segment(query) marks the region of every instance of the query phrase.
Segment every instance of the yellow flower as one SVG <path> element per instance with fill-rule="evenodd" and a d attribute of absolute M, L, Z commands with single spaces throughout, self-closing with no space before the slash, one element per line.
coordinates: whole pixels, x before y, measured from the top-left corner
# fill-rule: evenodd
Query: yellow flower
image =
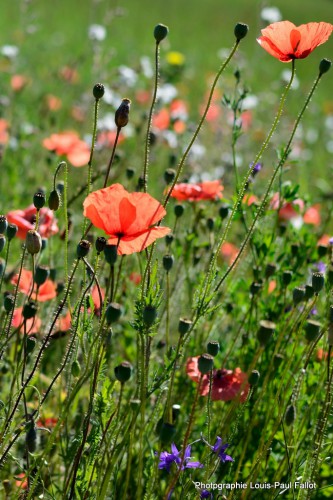
<path fill-rule="evenodd" d="M 174 51 L 172 51 L 167 53 L 166 58 L 167 62 L 171 65 L 181 66 L 183 65 L 185 61 L 185 57 L 182 53 Z"/>

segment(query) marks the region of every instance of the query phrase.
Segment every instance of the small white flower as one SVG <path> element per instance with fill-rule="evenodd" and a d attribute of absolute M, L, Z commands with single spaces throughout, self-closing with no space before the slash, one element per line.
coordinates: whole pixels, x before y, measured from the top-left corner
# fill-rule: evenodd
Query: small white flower
<path fill-rule="evenodd" d="M 107 104 L 111 105 L 117 109 L 118 108 L 121 101 L 121 97 L 107 86 L 105 84 L 105 93 L 104 91 L 103 101 Z"/>
<path fill-rule="evenodd" d="M 10 59 L 11 59 L 15 58 L 18 54 L 19 52 L 19 48 L 13 45 L 5 45 L 0 48 L 0 50 L 1 54 L 6 57 Z"/>
<path fill-rule="evenodd" d="M 177 96 L 178 92 L 175 86 L 171 84 L 166 83 L 166 84 L 160 86 L 158 90 L 157 97 L 158 100 L 165 104 L 169 103 Z"/>
<path fill-rule="evenodd" d="M 142 56 L 140 60 L 142 70 L 145 77 L 149 79 L 153 77 L 154 73 L 151 62 L 150 58 L 146 56 Z"/>
<path fill-rule="evenodd" d="M 282 19 L 282 15 L 280 11 L 277 7 L 264 7 L 261 12 L 261 19 L 269 23 L 272 23 L 280 21 Z"/>
<path fill-rule="evenodd" d="M 259 101 L 257 96 L 253 95 L 247 95 L 242 102 L 242 106 L 244 110 L 249 110 L 255 108 L 258 104 Z"/>
<path fill-rule="evenodd" d="M 136 84 L 138 77 L 137 73 L 131 68 L 123 65 L 122 65 L 118 67 L 121 82 L 129 87 L 134 87 Z"/>
<path fill-rule="evenodd" d="M 93 24 L 89 26 L 88 33 L 89 38 L 94 41 L 103 41 L 106 37 L 107 32 L 105 27 L 101 25 L 97 24 Z"/>

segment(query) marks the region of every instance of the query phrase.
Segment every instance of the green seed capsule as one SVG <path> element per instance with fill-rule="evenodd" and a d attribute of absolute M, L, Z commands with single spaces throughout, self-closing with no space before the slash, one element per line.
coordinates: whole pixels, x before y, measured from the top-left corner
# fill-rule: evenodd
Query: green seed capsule
<path fill-rule="evenodd" d="M 105 90 L 104 84 L 98 83 L 94 85 L 93 90 L 93 95 L 97 101 L 103 97 Z"/>
<path fill-rule="evenodd" d="M 206 353 L 200 356 L 198 360 L 198 368 L 201 374 L 205 374 L 210 372 L 213 368 L 214 362 L 214 358 L 210 354 Z"/>
<path fill-rule="evenodd" d="M 162 24 L 159 24 L 155 26 L 154 31 L 154 37 L 157 43 L 159 43 L 168 36 L 169 29 L 166 25 Z"/>
<path fill-rule="evenodd" d="M 214 357 L 219 353 L 220 349 L 220 345 L 218 341 L 209 341 L 207 345 L 207 353 Z"/>
<path fill-rule="evenodd" d="M 238 41 L 244 38 L 247 34 L 249 30 L 249 26 L 247 24 L 241 23 L 237 23 L 234 29 L 234 34 L 237 40 Z"/>
<path fill-rule="evenodd" d="M 295 405 L 289 405 L 286 410 L 285 417 L 285 422 L 287 426 L 293 425 L 296 419 L 296 409 Z"/>
<path fill-rule="evenodd" d="M 121 382 L 122 383 L 126 382 L 131 378 L 133 369 L 132 365 L 129 362 L 125 361 L 120 364 L 121 365 L 116 366 L 114 370 L 117 380 Z"/>
<path fill-rule="evenodd" d="M 56 211 L 59 209 L 60 204 L 60 200 L 61 200 L 59 191 L 56 189 L 52 191 L 51 191 L 49 195 L 48 201 L 48 205 L 51 210 Z"/>
<path fill-rule="evenodd" d="M 27 232 L 26 239 L 26 248 L 28 252 L 32 255 L 39 253 L 41 249 L 42 245 L 42 240 L 40 234 L 35 230 L 30 230 Z"/>

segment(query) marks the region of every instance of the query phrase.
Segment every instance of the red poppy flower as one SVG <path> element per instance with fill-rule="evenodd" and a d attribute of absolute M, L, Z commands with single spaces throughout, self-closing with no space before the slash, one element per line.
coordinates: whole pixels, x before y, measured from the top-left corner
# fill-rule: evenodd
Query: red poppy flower
<path fill-rule="evenodd" d="M 330 243 L 331 236 L 328 234 L 323 234 L 319 240 L 318 239 L 317 245 L 328 246 Z"/>
<path fill-rule="evenodd" d="M 44 284 L 39 287 L 37 297 L 36 294 L 37 290 L 37 286 L 35 283 L 32 298 L 40 302 L 43 302 L 51 300 L 56 297 L 56 287 L 53 281 L 49 279 L 47 279 Z M 22 269 L 20 282 L 19 283 L 19 290 L 28 296 L 30 294 L 32 285 L 32 272 L 28 270 Z M 18 275 L 15 275 L 10 282 L 15 285 L 16 285 L 18 281 Z"/>
<path fill-rule="evenodd" d="M 282 21 L 271 24 L 261 31 L 262 36 L 257 39 L 258 42 L 269 54 L 283 62 L 289 62 L 294 59 L 301 59 L 305 58 L 318 46 L 327 41 L 333 30 L 333 25 L 325 22 L 304 24 L 297 27 L 289 21 Z"/>
<path fill-rule="evenodd" d="M 22 239 L 25 239 L 28 231 L 34 229 L 37 211 L 34 205 L 31 205 L 23 210 L 13 210 L 7 214 L 8 223 L 9 222 L 18 226 L 18 231 L 17 236 Z M 58 232 L 59 230 L 53 211 L 46 207 L 42 207 L 39 212 L 39 224 L 38 231 L 42 238 L 47 238 Z"/>
<path fill-rule="evenodd" d="M 224 260 L 230 265 L 233 263 L 237 256 L 239 252 L 239 249 L 232 243 L 228 242 L 224 242 L 221 247 L 221 254 Z"/>
<path fill-rule="evenodd" d="M 285 221 L 290 221 L 288 220 L 296 219 L 301 217 L 301 213 L 304 209 L 304 203 L 302 199 L 296 199 L 291 202 L 282 201 L 281 205 L 280 207 L 280 202 L 279 193 L 274 193 L 271 200 L 270 205 L 271 209 L 275 210 L 279 210 L 279 219 Z"/>
<path fill-rule="evenodd" d="M 1 118 L 0 119 L 0 145 L 3 144 L 1 145 L 7 144 L 8 140 L 9 140 L 8 127 L 8 123 L 5 119 Z"/>
<path fill-rule="evenodd" d="M 26 490 L 28 487 L 28 480 L 26 474 L 23 472 L 15 476 L 16 481 L 15 482 L 16 486 L 21 489 Z"/>
<path fill-rule="evenodd" d="M 153 116 L 152 125 L 155 128 L 159 130 L 165 130 L 169 127 L 170 123 L 170 114 L 168 110 L 164 108 L 157 113 Z"/>
<path fill-rule="evenodd" d="M 49 137 L 43 140 L 43 146 L 47 149 L 54 152 L 60 156 L 65 155 L 70 163 L 75 167 L 80 167 L 88 164 L 90 156 L 90 148 L 84 141 L 80 140 L 78 134 L 74 131 L 68 131 L 61 133 L 57 134 L 53 134 Z"/>
<path fill-rule="evenodd" d="M 179 201 L 186 200 L 191 201 L 214 200 L 222 198 L 222 192 L 224 188 L 218 179 L 213 181 L 207 181 L 200 183 L 184 183 L 176 184 L 173 190 L 172 189 L 171 197 L 175 198 Z"/>
<path fill-rule="evenodd" d="M 37 427 L 42 428 L 46 428 L 50 429 L 54 428 L 57 424 L 58 422 L 58 418 L 51 417 L 45 418 L 47 417 L 41 417 L 36 423 Z"/>
<path fill-rule="evenodd" d="M 128 193 L 121 184 L 115 184 L 92 193 L 84 200 L 84 216 L 90 219 L 94 226 L 103 230 L 109 237 L 108 244 L 118 245 L 118 255 L 126 255 L 141 251 L 157 239 L 163 237 L 169 233 L 171 229 L 164 227 L 152 227 L 165 216 L 166 212 L 160 203 L 148 194 L 138 192 Z"/>
<path fill-rule="evenodd" d="M 250 387 L 247 381 L 247 375 L 242 372 L 240 368 L 236 368 L 234 371 L 225 369 L 213 370 L 212 385 L 212 400 L 220 400 L 227 401 L 235 399 L 239 397 L 242 403 L 246 400 Z M 192 357 L 187 360 L 186 371 L 189 377 L 194 381 L 198 383 L 201 375 L 198 368 L 198 362 L 199 356 L 195 357 Z M 202 396 L 208 395 L 210 382 L 209 381 L 209 375 L 205 374 L 203 377 L 200 392 Z"/>
<path fill-rule="evenodd" d="M 313 225 L 318 226 L 320 225 L 321 221 L 320 208 L 320 204 L 316 204 L 308 208 L 304 214 L 303 219 L 304 223 Z"/>
<path fill-rule="evenodd" d="M 24 307 L 19 307 L 14 310 L 14 312 L 12 322 L 12 327 L 13 325 L 16 329 L 17 328 L 21 326 L 20 331 L 23 334 L 26 328 L 26 331 L 28 335 L 33 335 L 40 332 L 41 324 L 42 324 L 40 318 L 37 316 L 34 317 L 26 320 L 26 326 L 24 330 L 23 322 L 24 324 L 24 318 L 22 314 L 23 308 Z"/>

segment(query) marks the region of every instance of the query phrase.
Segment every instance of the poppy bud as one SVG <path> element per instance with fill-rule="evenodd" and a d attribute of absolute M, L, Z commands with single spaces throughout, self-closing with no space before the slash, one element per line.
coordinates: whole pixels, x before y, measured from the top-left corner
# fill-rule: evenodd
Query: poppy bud
<path fill-rule="evenodd" d="M 326 245 L 318 245 L 317 250 L 318 256 L 319 258 L 324 257 L 327 253 L 328 249 Z"/>
<path fill-rule="evenodd" d="M 5 233 L 7 229 L 8 223 L 7 219 L 5 215 L 0 215 L 0 234 L 4 234 Z"/>
<path fill-rule="evenodd" d="M 172 407 L 172 412 L 173 420 L 176 420 L 178 417 L 180 413 L 181 407 L 179 404 L 174 404 Z"/>
<path fill-rule="evenodd" d="M 15 299 L 13 295 L 11 294 L 6 294 L 4 297 L 4 308 L 7 313 L 9 313 L 11 312 L 13 308 L 15 303 Z"/>
<path fill-rule="evenodd" d="M 107 244 L 104 249 L 104 253 L 105 259 L 110 266 L 114 265 L 117 259 L 117 245 L 111 245 Z"/>
<path fill-rule="evenodd" d="M 120 128 L 124 127 L 128 124 L 130 107 L 131 102 L 128 98 L 124 98 L 118 109 L 116 110 L 115 117 L 115 123 L 118 128 Z"/>
<path fill-rule="evenodd" d="M 148 328 L 151 327 L 154 323 L 157 317 L 157 310 L 155 306 L 151 305 L 146 305 L 143 311 L 143 321 L 144 323 Z"/>
<path fill-rule="evenodd" d="M 82 258 L 86 257 L 88 255 L 90 248 L 91 243 L 87 240 L 81 240 L 77 246 L 77 256 L 79 259 Z"/>
<path fill-rule="evenodd" d="M 261 346 L 263 347 L 267 344 L 274 332 L 276 328 L 276 324 L 272 322 L 267 320 L 261 320 L 259 324 L 260 324 L 260 327 L 257 333 L 257 337 L 259 341 Z"/>
<path fill-rule="evenodd" d="M 26 239 L 26 248 L 28 252 L 32 255 L 39 253 L 41 249 L 42 245 L 42 240 L 40 234 L 35 230 L 30 230 L 27 232 Z"/>
<path fill-rule="evenodd" d="M 177 218 L 181 217 L 183 215 L 184 211 L 185 210 L 183 205 L 179 204 L 176 204 L 174 207 L 174 213 Z"/>
<path fill-rule="evenodd" d="M 249 377 L 248 381 L 251 386 L 257 386 L 260 378 L 260 374 L 257 370 L 253 370 L 249 376 Z"/>
<path fill-rule="evenodd" d="M 176 172 L 174 169 L 170 168 L 164 172 L 164 179 L 166 183 L 167 184 L 171 184 L 175 178 Z"/>
<path fill-rule="evenodd" d="M 76 378 L 77 377 L 79 376 L 81 369 L 80 365 L 78 361 L 79 360 L 74 360 L 71 366 L 71 372 L 72 376 Z"/>
<path fill-rule="evenodd" d="M 9 241 L 13 239 L 16 235 L 18 231 L 18 226 L 14 224 L 8 224 L 7 228 L 6 233 L 7 236 Z"/>
<path fill-rule="evenodd" d="M 292 279 L 292 271 L 288 270 L 284 271 L 283 270 L 282 278 L 282 282 L 285 287 L 286 287 L 291 283 Z"/>
<path fill-rule="evenodd" d="M 218 341 L 209 341 L 207 345 L 207 353 L 214 357 L 217 355 L 220 349 L 220 346 Z"/>
<path fill-rule="evenodd" d="M 325 281 L 324 279 L 324 275 L 321 273 L 317 272 L 312 274 L 312 286 L 315 292 L 315 293 L 319 293 L 322 289 L 324 286 Z"/>
<path fill-rule="evenodd" d="M 33 203 L 36 209 L 39 210 L 44 207 L 46 200 L 46 198 L 45 193 L 38 191 L 40 192 L 36 192 L 33 197 Z"/>
<path fill-rule="evenodd" d="M 222 220 L 224 220 L 228 215 L 230 207 L 228 205 L 224 204 L 220 207 L 219 212 L 219 214 Z"/>
<path fill-rule="evenodd" d="M 305 288 L 305 297 L 304 297 L 306 301 L 313 297 L 314 293 L 315 293 L 313 287 L 310 285 L 306 285 Z"/>
<path fill-rule="evenodd" d="M 310 342 L 316 340 L 318 336 L 320 331 L 321 325 L 319 322 L 312 320 L 308 320 L 306 323 L 305 330 L 305 334 L 306 340 Z"/>
<path fill-rule="evenodd" d="M 296 305 L 305 299 L 305 288 L 303 287 L 295 287 L 293 291 L 293 299 L 294 305 Z"/>
<path fill-rule="evenodd" d="M 133 168 L 129 167 L 126 170 L 126 176 L 128 180 L 132 179 L 135 173 L 135 170 Z"/>
<path fill-rule="evenodd" d="M 48 267 L 44 266 L 38 266 L 36 267 L 35 276 L 35 281 L 38 287 L 44 284 L 48 278 L 50 274 L 50 271 Z"/>
<path fill-rule="evenodd" d="M 214 219 L 212 218 L 208 218 L 206 222 L 208 230 L 211 232 L 214 230 Z"/>
<path fill-rule="evenodd" d="M 292 404 L 287 407 L 285 415 L 285 422 L 287 426 L 293 425 L 292 424 L 295 422 L 296 418 L 296 409 L 295 405 Z"/>
<path fill-rule="evenodd" d="M 26 440 L 26 445 L 29 452 L 32 453 L 36 450 L 37 438 L 37 434 L 34 422 L 32 422 L 27 425 Z"/>
<path fill-rule="evenodd" d="M 170 443 L 173 441 L 176 431 L 176 427 L 172 424 L 165 422 L 162 421 L 160 426 L 159 433 L 159 437 L 161 441 L 161 443 L 165 445 Z"/>
<path fill-rule="evenodd" d="M 206 353 L 200 356 L 198 360 L 198 368 L 201 374 L 205 374 L 209 372 L 213 369 L 214 359 L 210 354 Z"/>
<path fill-rule="evenodd" d="M 239 41 L 244 38 L 247 34 L 249 30 L 249 26 L 247 24 L 241 23 L 237 23 L 234 29 L 234 34 L 237 40 L 238 41 Z"/>
<path fill-rule="evenodd" d="M 56 189 L 50 192 L 48 200 L 48 205 L 51 210 L 56 211 L 59 209 L 60 203 L 60 194 L 58 190 Z"/>
<path fill-rule="evenodd" d="M 106 319 L 108 324 L 110 325 L 113 323 L 118 321 L 122 314 L 122 309 L 120 304 L 113 302 L 107 306 L 105 314 L 106 314 Z"/>
<path fill-rule="evenodd" d="M 266 278 L 270 278 L 271 276 L 275 274 L 276 270 L 276 265 L 272 263 L 268 263 L 266 266 L 265 272 L 265 276 Z"/>
<path fill-rule="evenodd" d="M 324 74 L 330 70 L 332 63 L 331 61 L 325 58 L 321 60 L 319 66 L 319 72 L 320 76 Z"/>
<path fill-rule="evenodd" d="M 277 368 L 280 366 L 284 359 L 284 356 L 281 354 L 278 353 L 274 355 L 273 362 L 275 369 L 279 369 Z"/>
<path fill-rule="evenodd" d="M 132 365 L 129 362 L 125 361 L 119 365 L 115 367 L 114 372 L 117 379 L 119 381 L 122 383 L 126 382 L 131 378 L 133 369 Z"/>
<path fill-rule="evenodd" d="M 157 43 L 157 44 L 167 37 L 169 31 L 168 27 L 163 24 L 159 24 L 155 26 L 154 31 L 154 37 Z"/>
<path fill-rule="evenodd" d="M 250 292 L 252 296 L 254 296 L 258 294 L 262 288 L 262 283 L 258 282 L 253 282 L 250 287 Z"/>
<path fill-rule="evenodd" d="M 4 235 L 2 234 L 0 234 L 0 251 L 1 253 L 6 244 L 6 239 Z"/>
<path fill-rule="evenodd" d="M 37 305 L 34 301 L 30 301 L 23 306 L 22 315 L 25 320 L 33 318 L 37 313 Z"/>
<path fill-rule="evenodd" d="M 36 338 L 32 336 L 28 336 L 26 343 L 26 345 L 27 353 L 30 354 L 33 352 L 36 346 Z"/>
<path fill-rule="evenodd" d="M 180 335 L 183 335 L 187 333 L 192 325 L 192 321 L 188 319 L 180 318 L 178 326 L 178 331 Z"/>
<path fill-rule="evenodd" d="M 105 248 L 107 243 L 106 238 L 102 237 L 98 237 L 96 240 L 95 245 L 96 250 L 98 254 L 99 254 L 104 251 Z"/>
<path fill-rule="evenodd" d="M 167 245 L 170 246 L 172 243 L 174 239 L 174 235 L 172 234 L 168 234 L 167 236 L 166 234 L 165 240 Z"/>
<path fill-rule="evenodd" d="M 105 90 L 104 84 L 98 83 L 94 85 L 93 90 L 93 95 L 97 101 L 103 97 Z"/>
<path fill-rule="evenodd" d="M 171 255 L 166 255 L 164 256 L 163 257 L 163 266 L 165 271 L 168 272 L 172 269 L 174 262 L 174 257 Z"/>

